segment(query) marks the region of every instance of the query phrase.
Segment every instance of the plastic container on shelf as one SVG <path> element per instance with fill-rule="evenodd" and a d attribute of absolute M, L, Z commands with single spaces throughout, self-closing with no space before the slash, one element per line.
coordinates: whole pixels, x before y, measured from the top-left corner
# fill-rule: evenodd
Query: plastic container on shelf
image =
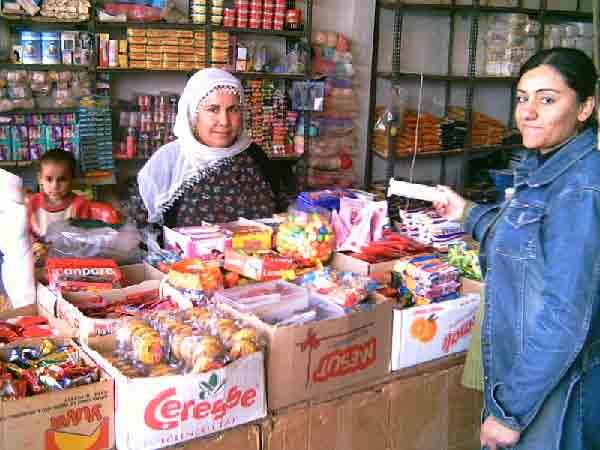
<path fill-rule="evenodd" d="M 61 41 L 60 32 L 42 32 L 41 35 L 42 59 L 42 64 L 61 64 Z"/>
<path fill-rule="evenodd" d="M 26 31 L 22 31 L 21 34 L 22 55 L 22 60 L 24 64 L 40 64 L 42 61 L 42 57 L 41 34 L 38 32 Z"/>

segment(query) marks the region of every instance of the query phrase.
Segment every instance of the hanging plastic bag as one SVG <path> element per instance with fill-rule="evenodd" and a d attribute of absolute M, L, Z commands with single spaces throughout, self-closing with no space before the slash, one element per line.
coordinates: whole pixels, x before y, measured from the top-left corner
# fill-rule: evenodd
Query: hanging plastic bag
<path fill-rule="evenodd" d="M 27 231 L 27 216 L 22 187 L 22 180 L 18 177 L 7 171 L 0 169 L 0 190 L 3 194 L 0 198 L 0 219 L 4 225 L 3 231 L 0 235 L 0 252 L 3 256 L 0 263 L 2 282 L 4 289 L 13 307 L 16 308 L 35 303 L 36 299 L 33 252 Z"/>

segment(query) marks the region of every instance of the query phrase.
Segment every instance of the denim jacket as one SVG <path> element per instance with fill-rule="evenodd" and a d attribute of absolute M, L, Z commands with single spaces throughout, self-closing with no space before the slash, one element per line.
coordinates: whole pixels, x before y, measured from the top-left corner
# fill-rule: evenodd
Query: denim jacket
<path fill-rule="evenodd" d="M 600 384 L 581 386 L 583 378 L 600 380 L 599 376 L 585 378 L 588 372 L 600 369 L 600 212 L 600 157 L 594 130 L 588 129 L 568 143 L 539 167 L 536 152 L 531 152 L 515 171 L 514 196 L 501 204 L 473 206 L 466 217 L 465 227 L 481 245 L 481 263 L 486 279 L 486 309 L 482 332 L 482 353 L 485 385 L 484 396 L 484 416 L 491 415 L 510 428 L 521 432 L 521 439 L 515 449 L 588 449 L 582 440 L 582 418 L 585 414 L 581 391 L 584 387 L 588 395 L 600 396 Z"/>

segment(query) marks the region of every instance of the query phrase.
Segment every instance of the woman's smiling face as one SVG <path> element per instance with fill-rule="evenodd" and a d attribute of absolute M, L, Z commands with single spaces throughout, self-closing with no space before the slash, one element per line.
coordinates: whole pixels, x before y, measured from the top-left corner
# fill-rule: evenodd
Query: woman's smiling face
<path fill-rule="evenodd" d="M 579 124 L 584 122 L 589 117 L 593 110 L 593 99 L 584 99 L 580 102 L 575 91 L 567 85 L 560 73 L 549 65 L 541 65 L 523 74 L 517 85 L 517 98 L 515 112 L 515 118 L 517 126 L 523 137 L 523 145 L 527 148 L 544 150 L 554 147 L 566 141 L 575 133 Z"/>
<path fill-rule="evenodd" d="M 239 96 L 228 90 L 223 90 L 217 89 L 202 101 L 198 110 L 195 127 L 195 136 L 201 143 L 209 147 L 224 148 L 231 146 L 237 138 L 240 132 L 242 124 L 242 116 Z"/>

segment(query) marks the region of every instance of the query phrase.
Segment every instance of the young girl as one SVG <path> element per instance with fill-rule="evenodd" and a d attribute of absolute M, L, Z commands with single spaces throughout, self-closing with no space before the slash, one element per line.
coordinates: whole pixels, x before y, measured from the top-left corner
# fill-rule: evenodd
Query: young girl
<path fill-rule="evenodd" d="M 65 221 L 72 218 L 89 218 L 91 201 L 72 192 L 72 187 L 75 170 L 75 159 L 71 153 L 60 149 L 54 149 L 44 154 L 40 160 L 40 170 L 38 176 L 41 192 L 29 196 L 27 201 L 30 230 L 35 240 L 43 239 L 50 224 L 59 221 Z"/>

